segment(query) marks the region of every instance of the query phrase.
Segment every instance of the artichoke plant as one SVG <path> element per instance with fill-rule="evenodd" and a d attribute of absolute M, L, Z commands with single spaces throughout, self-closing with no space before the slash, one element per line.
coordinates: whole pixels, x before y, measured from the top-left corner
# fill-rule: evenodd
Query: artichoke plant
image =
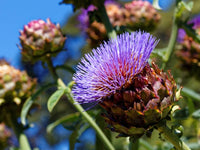
<path fill-rule="evenodd" d="M 74 80 L 76 83 L 72 90 L 75 100 L 79 103 L 91 103 L 95 104 L 99 103 L 102 108 L 106 111 L 103 115 L 111 130 L 120 133 L 119 136 L 125 136 L 138 137 L 151 130 L 158 123 L 162 120 L 167 118 L 173 105 L 176 100 L 175 96 L 176 90 L 176 84 L 171 74 L 169 73 L 165 73 L 158 68 L 156 64 L 152 63 L 152 68 L 147 61 L 153 49 L 154 49 L 158 42 L 153 36 L 148 33 L 138 31 L 131 34 L 127 33 L 121 35 L 107 43 L 105 43 L 98 48 L 93 50 L 91 54 L 86 54 L 85 57 L 78 66 L 76 74 L 74 76 Z"/>
<path fill-rule="evenodd" d="M 61 31 L 59 24 L 56 25 L 51 22 L 50 19 L 47 19 L 47 22 L 46 22 L 42 20 L 35 20 L 30 22 L 26 25 L 25 25 L 23 30 L 20 31 L 20 34 L 21 52 L 24 59 L 29 61 L 33 61 L 33 62 L 39 59 L 42 60 L 46 55 L 50 55 L 54 56 L 55 55 L 63 49 L 66 38 L 67 37 L 64 37 Z"/>
<path fill-rule="evenodd" d="M 30 78 L 25 71 L 21 71 L 11 66 L 4 60 L 0 60 L 0 111 L 1 115 L 0 118 L 0 122 L 5 121 L 5 123 L 7 123 L 6 120 L 7 116 L 6 118 L 7 113 L 11 113 L 13 115 L 11 116 L 19 117 L 21 109 L 25 101 L 28 97 L 30 97 L 34 90 L 36 85 L 36 79 Z"/>

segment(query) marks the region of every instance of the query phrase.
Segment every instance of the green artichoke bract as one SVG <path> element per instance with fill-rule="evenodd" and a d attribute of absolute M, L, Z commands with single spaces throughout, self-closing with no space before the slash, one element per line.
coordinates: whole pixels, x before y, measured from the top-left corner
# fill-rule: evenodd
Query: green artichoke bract
<path fill-rule="evenodd" d="M 0 60 L 0 111 L 1 115 L 0 118 L 0 122 L 4 121 L 8 112 L 11 113 L 12 113 L 13 116 L 19 117 L 20 112 L 23 104 L 28 97 L 30 97 L 34 90 L 36 85 L 36 79 L 33 79 L 29 77 L 25 71 L 21 71 L 11 66 L 4 60 Z"/>
<path fill-rule="evenodd" d="M 64 45 L 66 39 L 61 32 L 61 30 L 59 24 L 56 25 L 51 22 L 50 19 L 47 19 L 47 22 L 46 22 L 42 20 L 36 20 L 32 21 L 26 25 L 25 25 L 23 30 L 20 31 L 20 36 L 21 50 L 22 56 L 23 56 L 25 60 L 32 61 L 41 60 L 47 55 L 54 56 L 63 49 Z"/>
<path fill-rule="evenodd" d="M 122 90 L 117 92 L 110 97 L 105 99 L 100 105 L 105 109 L 107 113 L 103 115 L 106 121 L 110 124 L 110 128 L 114 131 L 121 133 L 119 136 L 141 136 L 146 132 L 151 130 L 155 124 L 159 123 L 161 120 L 166 118 L 170 111 L 172 107 L 175 100 L 176 86 L 175 82 L 173 78 L 170 73 L 168 75 L 160 70 L 153 62 L 152 68 L 147 64 L 141 72 L 134 77 L 132 83 Z"/>

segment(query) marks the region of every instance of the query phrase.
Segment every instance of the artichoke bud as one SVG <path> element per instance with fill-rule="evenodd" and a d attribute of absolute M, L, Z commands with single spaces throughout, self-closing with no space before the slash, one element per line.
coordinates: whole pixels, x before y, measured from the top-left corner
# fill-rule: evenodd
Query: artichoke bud
<path fill-rule="evenodd" d="M 54 56 L 63 49 L 64 45 L 66 39 L 61 32 L 61 29 L 59 25 L 58 24 L 56 25 L 51 22 L 50 19 L 47 19 L 47 22 L 46 22 L 42 20 L 36 20 L 32 21 L 26 25 L 25 25 L 23 30 L 20 31 L 20 37 L 21 51 L 22 55 L 25 60 L 34 62 L 38 60 L 43 60 L 46 54 L 51 54 L 51 56 Z"/>
<path fill-rule="evenodd" d="M 126 17 L 126 23 L 128 27 L 134 30 L 138 30 L 138 29 L 142 30 L 146 30 L 147 31 L 155 29 L 155 28 L 158 24 L 160 20 L 160 15 L 152 5 L 147 1 L 140 0 L 136 1 L 135 0 L 133 1 L 125 4 L 125 10 L 126 14 L 125 19 Z"/>
<path fill-rule="evenodd" d="M 1 122 L 4 117 L 4 116 L 6 113 L 2 111 L 7 111 L 12 113 L 16 115 L 17 116 L 19 116 L 20 111 L 23 104 L 28 97 L 30 97 L 33 92 L 36 85 L 36 79 L 33 79 L 29 77 L 25 71 L 21 71 L 11 66 L 4 60 L 0 60 L 0 84 L 2 88 L 0 90 L 0 112 L 2 115 L 0 121 Z"/>

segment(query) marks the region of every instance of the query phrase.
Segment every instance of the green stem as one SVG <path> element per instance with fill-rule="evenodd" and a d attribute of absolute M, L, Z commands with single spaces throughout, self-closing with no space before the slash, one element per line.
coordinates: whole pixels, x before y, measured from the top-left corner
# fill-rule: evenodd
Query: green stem
<path fill-rule="evenodd" d="M 103 143 L 104 143 L 108 150 L 114 150 L 114 148 L 108 139 L 104 134 L 102 131 L 95 122 L 89 115 L 82 107 L 80 104 L 74 104 L 75 102 L 71 93 L 71 89 L 67 86 L 65 84 L 59 77 L 58 79 L 58 75 L 57 75 L 54 67 L 53 66 L 51 59 L 47 57 L 49 59 L 45 59 L 47 60 L 48 67 L 54 78 L 55 79 L 57 80 L 58 85 L 66 89 L 66 94 L 70 103 L 73 104 L 73 105 L 76 109 L 87 121 L 95 130 L 96 132 L 99 136 L 99 139 L 100 137 Z"/>
<path fill-rule="evenodd" d="M 138 150 L 139 148 L 139 139 L 133 141 L 131 140 L 130 139 L 129 150 Z"/>
<path fill-rule="evenodd" d="M 146 141 L 141 138 L 139 141 L 139 144 L 147 150 L 154 150 L 154 148 Z"/>
<path fill-rule="evenodd" d="M 18 124 L 16 119 L 12 117 L 12 115 L 8 113 L 6 118 L 7 120 L 8 125 L 12 128 L 18 140 L 19 140 L 20 150 L 31 150 L 31 149 L 30 145 L 26 136 L 23 132 L 22 126 L 19 124 Z"/>
<path fill-rule="evenodd" d="M 110 130 L 105 130 L 106 128 L 105 122 L 103 118 L 100 116 L 102 114 L 98 114 L 96 117 L 96 122 L 100 128 L 104 133 L 106 136 L 106 138 L 107 136 L 110 142 L 111 140 L 111 135 Z M 102 144 L 102 140 L 98 137 L 100 136 L 96 135 L 96 139 L 95 148 L 96 146 L 95 150 L 101 150 L 105 148 L 106 147 Z"/>
<path fill-rule="evenodd" d="M 57 81 L 58 77 L 58 76 L 55 69 L 54 68 L 51 58 L 49 55 L 46 55 L 46 62 L 48 66 L 48 68 L 55 81 Z"/>
<path fill-rule="evenodd" d="M 76 103 L 77 104 L 74 104 L 75 102 L 71 93 L 71 89 L 65 85 L 61 79 L 58 79 L 58 84 L 62 87 L 66 89 L 66 94 L 68 98 L 69 101 L 73 104 L 77 111 L 79 111 L 81 114 L 94 129 L 98 135 L 99 137 L 105 145 L 106 146 L 108 150 L 114 150 L 114 148 L 108 139 L 103 132 L 95 122 L 92 118 L 93 117 L 90 117 L 88 113 L 83 109 L 81 105 Z"/>
<path fill-rule="evenodd" d="M 178 25 L 176 19 L 176 12 L 178 4 L 178 2 L 181 0 L 176 0 L 176 6 L 174 12 L 173 18 L 173 22 L 171 34 L 169 42 L 167 48 L 167 50 L 164 56 L 164 64 L 163 62 L 162 67 L 163 71 L 167 65 L 167 62 L 168 64 L 170 58 L 173 53 L 174 48 L 175 46 L 178 33 Z"/>
<path fill-rule="evenodd" d="M 161 123 L 157 125 L 157 130 L 164 135 L 164 136 L 168 141 L 172 143 L 177 150 L 192 150 L 181 140 L 180 140 L 176 134 L 172 132 L 172 130 L 167 126 L 165 122 L 161 122 Z"/>
<path fill-rule="evenodd" d="M 117 35 L 115 31 L 112 26 L 112 24 L 111 24 L 108 16 L 104 5 L 102 5 L 98 7 L 98 12 L 99 10 L 100 16 L 102 21 L 105 26 L 109 39 L 113 39 L 117 37 Z"/>

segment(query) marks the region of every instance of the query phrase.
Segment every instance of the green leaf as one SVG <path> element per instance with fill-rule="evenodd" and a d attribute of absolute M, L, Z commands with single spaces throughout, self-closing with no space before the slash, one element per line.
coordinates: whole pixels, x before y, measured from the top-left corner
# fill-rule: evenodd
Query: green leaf
<path fill-rule="evenodd" d="M 50 83 L 48 84 L 43 86 L 30 97 L 27 99 L 23 105 L 21 113 L 21 123 L 24 125 L 26 125 L 26 117 L 30 108 L 34 102 L 40 94 L 41 93 L 47 89 L 51 87 L 55 86 L 55 83 Z"/>
<path fill-rule="evenodd" d="M 191 11 L 193 7 L 193 2 L 186 3 L 183 1 L 182 1 L 178 3 L 178 7 L 176 13 L 176 18 L 180 18 L 183 14 L 185 11 L 191 12 Z"/>
<path fill-rule="evenodd" d="M 58 102 L 65 92 L 65 90 L 66 89 L 62 88 L 58 90 L 54 93 L 53 93 L 49 99 L 47 105 L 47 107 L 48 109 L 50 113 Z"/>
<path fill-rule="evenodd" d="M 181 95 L 191 98 L 191 99 L 196 101 L 200 101 L 200 94 L 188 88 L 184 87 L 181 91 Z"/>
<path fill-rule="evenodd" d="M 89 124 L 84 124 L 83 126 L 80 122 L 80 124 L 78 124 L 76 128 L 72 133 L 69 138 L 70 148 L 70 150 L 74 150 L 75 146 L 75 142 L 76 143 L 78 139 L 85 130 L 89 128 Z"/>
<path fill-rule="evenodd" d="M 161 10 L 162 9 L 159 5 L 159 0 L 153 0 L 153 4 L 152 4 L 155 9 Z"/>
<path fill-rule="evenodd" d="M 78 112 L 76 113 L 75 113 L 64 116 L 61 118 L 52 123 L 47 126 L 47 132 L 50 133 L 51 133 L 54 128 L 60 124 L 64 123 L 68 123 L 69 122 L 70 123 L 75 121 L 80 117 L 80 113 Z"/>
<path fill-rule="evenodd" d="M 9 150 L 19 150 L 19 148 L 11 147 L 10 146 Z"/>
<path fill-rule="evenodd" d="M 194 119 L 198 119 L 199 121 L 200 117 L 200 109 L 196 110 L 192 115 L 192 116 Z"/>

